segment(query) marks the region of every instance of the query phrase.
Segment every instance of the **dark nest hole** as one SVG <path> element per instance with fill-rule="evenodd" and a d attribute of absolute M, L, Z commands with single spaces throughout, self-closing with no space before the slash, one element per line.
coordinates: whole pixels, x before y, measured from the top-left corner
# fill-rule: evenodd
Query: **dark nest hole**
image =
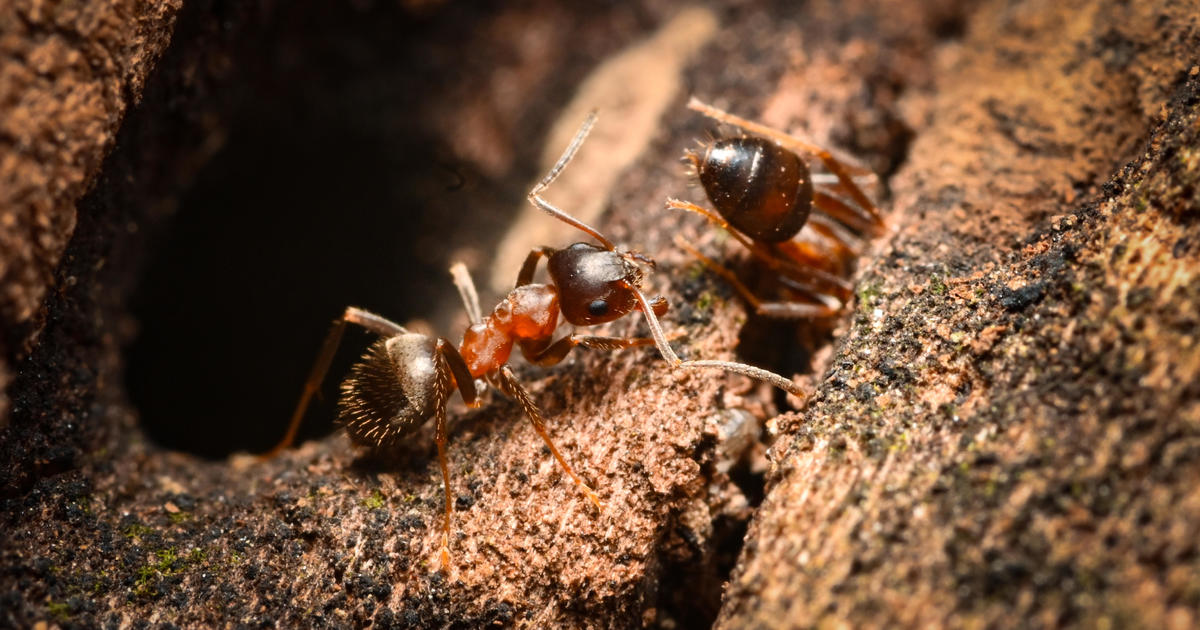
<path fill-rule="evenodd" d="M 141 279 L 129 303 L 138 333 L 126 353 L 126 389 L 148 436 L 162 446 L 216 459 L 239 450 L 262 451 L 280 439 L 317 351 L 333 319 L 349 304 L 375 311 L 401 323 L 420 318 L 453 340 L 451 320 L 460 309 L 447 270 L 454 258 L 467 254 L 479 276 L 536 171 L 540 139 L 552 111 L 570 96 L 572 84 L 547 84 L 510 126 L 519 138 L 508 173 L 487 175 L 455 153 L 445 113 L 465 106 L 505 57 L 486 47 L 463 44 L 496 35 L 492 23 L 499 8 L 454 4 L 423 11 L 394 4 L 312 5 L 240 17 L 235 43 L 222 50 L 227 68 L 204 97 L 224 142 L 183 185 L 170 219 L 149 224 Z M 302 426 L 299 441 L 332 431 L 337 382 L 368 343 L 368 334 L 349 333 L 317 401 Z M 188 44 L 221 7 L 191 8 L 181 16 L 173 47 L 159 68 L 187 66 L 176 47 Z M 138 115 L 153 116 L 154 99 L 148 98 Z M 583 57 L 563 60 L 565 65 L 591 63 Z"/>

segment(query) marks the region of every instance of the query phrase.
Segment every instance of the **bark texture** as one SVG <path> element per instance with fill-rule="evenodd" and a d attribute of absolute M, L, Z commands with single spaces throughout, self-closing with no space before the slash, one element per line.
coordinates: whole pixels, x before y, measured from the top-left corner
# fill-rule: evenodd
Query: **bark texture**
<path fill-rule="evenodd" d="M 1199 266 L 1200 7 L 1195 2 L 814 0 L 807 3 L 744 3 L 710 9 L 718 30 L 694 59 L 646 66 L 669 69 L 681 89 L 637 159 L 608 192 L 603 231 L 659 260 L 650 287 L 673 304 L 668 326 L 689 333 L 675 345 L 692 356 L 729 357 L 739 342 L 750 357 L 813 375 L 811 403 L 770 421 L 770 484 L 722 598 L 722 587 L 756 496 L 755 424 L 788 404 L 765 387 L 713 373 L 671 373 L 651 351 L 583 354 L 554 370 L 519 369 L 549 419 L 556 444 L 607 503 L 597 513 L 558 467 L 513 403 L 495 395 L 479 410 L 453 409 L 449 461 L 455 505 L 451 568 L 436 568 L 443 488 L 429 431 L 392 452 L 358 452 L 339 434 L 262 463 L 244 456 L 208 462 L 146 442 L 119 385 L 120 348 L 134 329 L 123 302 L 134 284 L 142 238 L 154 238 L 193 174 L 216 149 L 205 139 L 235 133 L 222 95 L 238 59 L 260 59 L 259 22 L 338 38 L 339 24 L 296 25 L 268 9 L 197 4 L 183 13 L 174 43 L 78 215 L 38 239 L 28 226 L 11 238 L 23 249 L 0 248 L 0 270 L 33 269 L 1 306 L 48 313 L 10 392 L 16 404 L 3 446 L 0 625 L 118 626 L 623 627 L 798 627 L 1042 625 L 1191 627 L 1197 622 L 1200 435 Z M 421 156 L 452 156 L 463 180 L 515 182 L 437 197 L 404 226 L 438 228 L 411 248 L 447 257 L 448 230 L 424 217 L 447 214 L 487 231 L 496 205 L 517 205 L 544 149 L 536 140 L 579 82 L 610 97 L 640 91 L 583 78 L 679 15 L 677 2 L 647 2 L 580 12 L 542 2 L 477 12 L 453 4 L 409 3 L 398 9 L 435 44 L 406 124 L 366 107 L 395 77 L 304 85 L 348 100 L 368 136 L 409 124 L 433 131 Z M 711 252 L 743 255 L 701 221 L 658 210 L 667 196 L 698 198 L 683 177 L 678 154 L 713 127 L 682 107 L 690 94 L 851 153 L 880 173 L 891 231 L 864 256 L 855 304 L 846 320 L 782 326 L 749 317 L 732 292 L 676 249 L 676 233 Z M 163 41 L 139 38 L 148 24 L 170 30 L 170 10 L 119 37 L 130 59 L 152 59 Z M 67 218 L 100 160 L 99 153 L 76 185 L 46 198 Z M 422 288 L 399 319 L 448 309 Z M 28 339 L 31 328 L 15 315 L 3 321 L 4 343 Z M 260 208 L 271 229 L 296 218 L 292 204 Z M 345 54 L 330 65 L 370 56 L 364 43 L 346 36 Z M 16 142 L 0 156 L 0 173 L 33 150 Z M 364 281 L 394 292 L 394 270 L 382 266 Z M 434 186 L 400 171 L 408 198 Z M 111 74 L 141 87 L 148 65 Z M 282 97 L 265 108 L 262 120 L 290 107 Z M 606 151 L 600 129 L 583 150 Z M 17 22 L 35 39 L 30 7 Z M 421 281 L 449 287 L 448 277 L 421 273 Z M 63 126 L 62 138 L 100 138 Z M 279 46 L 281 67 L 301 53 Z M 48 195 L 31 174 L 27 194 Z M 234 413 L 229 426 L 263 421 Z M 334 310 L 272 319 L 332 317 Z M 212 386 L 194 400 L 234 391 Z M 645 331 L 627 321 L 614 334 Z"/>
<path fill-rule="evenodd" d="M 1199 16 L 1196 3 L 990 2 L 972 13 L 961 43 L 938 57 L 936 88 L 929 101 L 914 108 L 922 119 L 909 158 L 893 180 L 895 237 L 880 247 L 860 279 L 857 309 L 809 408 L 782 421 L 766 503 L 756 518 L 721 612 L 720 627 L 1037 626 L 1193 627 L 1197 623 L 1200 445 L 1200 353 L 1196 336 L 1200 302 L 1196 141 L 1200 138 Z"/>

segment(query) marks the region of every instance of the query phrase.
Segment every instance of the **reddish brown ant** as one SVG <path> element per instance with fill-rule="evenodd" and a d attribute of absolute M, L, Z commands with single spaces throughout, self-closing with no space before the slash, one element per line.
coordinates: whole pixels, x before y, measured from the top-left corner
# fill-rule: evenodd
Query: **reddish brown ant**
<path fill-rule="evenodd" d="M 308 378 L 283 441 L 263 457 L 271 457 L 290 445 L 309 403 L 324 378 L 347 323 L 358 325 L 380 336 L 342 384 L 339 417 L 353 443 L 373 447 L 392 445 L 431 418 L 435 418 L 435 441 L 444 482 L 445 516 L 441 548 L 442 567 L 448 567 L 451 521 L 450 484 L 446 453 L 446 402 L 455 388 L 469 407 L 479 406 L 477 378 L 517 400 L 558 463 L 591 501 L 602 509 L 598 495 L 576 474 L 552 442 L 538 406 L 506 365 L 515 342 L 529 362 L 546 367 L 561 362 L 576 345 L 605 350 L 654 345 L 674 368 L 715 368 L 756 378 L 800 396 L 799 388 L 778 374 L 740 363 L 705 360 L 682 361 L 670 346 L 658 320 L 669 308 L 664 297 L 647 298 L 642 292 L 643 266 L 654 266 L 650 257 L 618 248 L 601 233 L 546 201 L 541 195 L 571 160 L 595 122 L 595 112 L 589 115 L 558 162 L 527 196 L 532 205 L 588 234 L 601 245 L 580 242 L 560 250 L 543 247 L 532 250 L 519 271 L 515 288 L 485 318 L 480 308 L 474 285 L 464 265 L 454 264 L 451 271 L 471 323 L 459 348 L 447 340 L 414 333 L 387 319 L 355 307 L 348 307 L 329 333 Z M 625 338 L 571 334 L 554 340 L 560 317 L 573 326 L 592 326 L 613 321 L 635 310 L 641 311 L 651 331 L 651 338 Z M 533 283 L 534 273 L 541 258 L 546 257 L 550 284 Z"/>
<path fill-rule="evenodd" d="M 827 317 L 837 313 L 851 294 L 851 286 L 843 277 L 851 260 L 859 254 L 859 235 L 880 235 L 886 227 L 877 209 L 851 176 L 851 170 L 867 176 L 870 172 L 841 162 L 827 150 L 761 124 L 746 120 L 692 98 L 688 107 L 722 123 L 730 124 L 756 135 L 743 135 L 715 140 L 704 145 L 702 151 L 685 153 L 717 214 L 687 201 L 669 199 L 667 206 L 697 213 L 727 231 L 779 277 L 785 287 L 810 296 L 816 300 L 765 301 L 756 296 L 733 272 L 698 251 L 680 237 L 675 240 L 733 286 L 760 315 L 781 318 Z M 833 176 L 832 181 L 816 183 L 809 167 L 798 153 L 817 157 Z"/>

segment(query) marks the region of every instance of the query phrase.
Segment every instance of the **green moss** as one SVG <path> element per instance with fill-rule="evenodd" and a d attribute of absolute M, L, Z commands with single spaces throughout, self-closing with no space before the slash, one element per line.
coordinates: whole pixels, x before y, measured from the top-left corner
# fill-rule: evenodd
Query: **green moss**
<path fill-rule="evenodd" d="M 123 533 L 127 538 L 136 539 L 143 539 L 149 534 L 153 533 L 154 529 L 139 523 L 134 523 L 127 527 Z"/>
<path fill-rule="evenodd" d="M 47 612 L 58 621 L 65 622 L 70 619 L 70 606 L 65 602 L 59 602 L 51 600 L 47 602 L 46 607 Z"/>
<path fill-rule="evenodd" d="M 382 508 L 385 506 L 385 499 L 379 490 L 375 490 L 372 495 L 363 501 L 363 505 L 370 510 L 374 510 Z"/>
<path fill-rule="evenodd" d="M 696 301 L 695 306 L 698 310 L 705 311 L 709 310 L 715 301 L 713 294 L 709 291 L 705 291 L 699 295 Z"/>
<path fill-rule="evenodd" d="M 157 582 L 162 578 L 176 574 L 184 568 L 184 563 L 178 558 L 174 546 L 155 551 L 156 560 L 138 569 L 133 591 L 134 597 L 147 597 L 155 595 Z"/>
<path fill-rule="evenodd" d="M 938 275 L 932 275 L 929 284 L 929 288 L 930 292 L 936 295 L 945 295 L 948 290 L 947 286 Z"/>
<path fill-rule="evenodd" d="M 867 282 L 858 288 L 857 297 L 859 305 L 863 307 L 872 307 L 880 294 L 881 288 L 880 284 L 875 282 Z"/>
<path fill-rule="evenodd" d="M 169 513 L 168 518 L 172 524 L 179 524 L 187 521 L 191 518 L 191 514 L 188 512 L 181 511 L 179 512 Z"/>
<path fill-rule="evenodd" d="M 107 571 L 101 571 L 94 579 L 91 589 L 92 595 L 97 595 L 104 591 L 108 575 Z"/>

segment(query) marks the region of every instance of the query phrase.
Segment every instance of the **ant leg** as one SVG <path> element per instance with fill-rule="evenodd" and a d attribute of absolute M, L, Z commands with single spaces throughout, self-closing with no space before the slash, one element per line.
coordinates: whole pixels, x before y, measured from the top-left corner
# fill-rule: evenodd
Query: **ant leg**
<path fill-rule="evenodd" d="M 445 360 L 446 354 L 444 348 L 450 345 L 440 338 L 438 344 L 438 355 L 441 359 L 437 368 L 436 389 L 434 393 L 435 441 L 437 447 L 439 464 L 442 473 L 444 485 L 444 524 L 440 556 L 443 569 L 448 569 L 450 565 L 449 543 L 452 515 L 450 478 L 446 450 L 447 443 L 446 414 L 446 402 L 449 397 L 452 376 Z M 473 393 L 473 380 L 471 387 Z"/>
<path fill-rule="evenodd" d="M 521 345 L 522 352 L 526 359 L 536 365 L 544 367 L 554 365 L 562 361 L 575 346 L 582 346 L 593 349 L 606 350 L 617 350 L 635 347 L 651 346 L 655 344 L 653 338 L 636 337 L 632 338 L 583 335 L 572 334 L 562 338 L 541 350 Z"/>
<path fill-rule="evenodd" d="M 465 265 L 459 261 L 451 266 L 450 271 L 455 285 L 458 290 L 471 325 L 482 323 L 482 313 L 477 292 L 472 279 Z"/>
<path fill-rule="evenodd" d="M 760 250 L 756 243 L 731 226 L 724 218 L 696 204 L 678 199 L 669 198 L 666 204 L 667 208 L 679 209 L 701 215 L 709 221 L 726 232 L 754 254 L 762 259 L 764 263 L 774 268 L 778 265 L 769 254 Z"/>
<path fill-rule="evenodd" d="M 446 447 L 448 441 L 446 423 L 446 403 L 452 390 L 451 384 L 456 385 L 464 401 L 471 407 L 477 407 L 478 403 L 474 381 L 460 353 L 448 340 L 439 338 L 436 344 L 435 353 L 438 359 L 436 387 L 433 399 L 434 413 L 436 417 L 435 440 L 438 450 L 439 464 L 443 475 L 445 503 L 445 514 L 441 552 L 442 566 L 448 569 L 450 560 L 448 548 L 452 517 L 451 492 Z"/>
<path fill-rule="evenodd" d="M 848 204 L 835 196 L 818 190 L 814 192 L 813 203 L 816 208 L 825 214 L 845 224 L 860 233 L 878 235 L 883 232 L 883 223 L 872 216 Z"/>
<path fill-rule="evenodd" d="M 464 402 L 471 408 L 475 408 L 480 405 L 474 379 L 471 375 L 465 361 L 457 348 L 451 343 L 444 339 L 438 339 L 436 350 L 446 362 Z"/>
<path fill-rule="evenodd" d="M 752 255 L 772 270 L 793 280 L 803 290 L 819 293 L 824 293 L 833 290 L 848 296 L 852 290 L 852 286 L 845 280 L 816 267 L 800 264 L 794 261 L 781 257 L 762 245 L 752 241 L 731 226 L 721 217 L 693 203 L 675 199 L 669 199 L 666 205 L 670 208 L 679 209 L 699 214 L 726 231 L 748 249 Z"/>
<path fill-rule="evenodd" d="M 298 428 L 312 397 L 316 394 L 329 368 L 344 332 L 346 323 L 353 323 L 383 337 L 391 337 L 407 333 L 405 328 L 380 316 L 355 307 L 348 307 L 343 315 L 335 321 L 325 339 L 303 388 L 301 396 L 294 411 L 283 439 L 271 449 L 258 456 L 260 460 L 270 459 L 291 446 Z"/>
<path fill-rule="evenodd" d="M 538 247 L 531 250 L 523 264 L 520 270 L 516 284 L 517 288 L 531 283 L 538 263 L 542 257 L 549 258 L 556 250 L 549 247 Z"/>
<path fill-rule="evenodd" d="M 604 507 L 598 496 L 573 470 L 555 446 L 545 428 L 545 424 L 539 409 L 528 393 L 519 383 L 508 367 L 503 367 L 489 375 L 497 387 L 507 395 L 517 400 L 524 410 L 535 430 L 548 447 L 553 455 L 564 470 L 593 504 L 602 511 Z"/>
<path fill-rule="evenodd" d="M 849 172 L 851 168 L 834 157 L 830 151 L 820 147 L 803 141 L 788 134 L 769 127 L 740 117 L 706 104 L 692 96 L 688 104 L 689 108 L 717 121 L 733 125 L 759 135 L 773 139 L 780 144 L 817 157 L 832 172 L 854 201 L 862 207 L 872 224 L 881 229 L 884 225 L 883 220 L 875 206 L 858 185 L 854 181 Z"/>
<path fill-rule="evenodd" d="M 741 363 L 710 360 L 681 360 L 671 347 L 655 314 L 652 304 L 638 288 L 631 288 L 639 303 L 640 307 L 661 355 L 673 368 L 711 368 L 741 374 L 764 382 L 802 398 L 806 395 L 790 380 L 773 372 Z"/>
<path fill-rule="evenodd" d="M 825 216 L 821 213 L 815 213 L 810 215 L 807 227 L 812 227 L 811 231 L 826 241 L 834 243 L 839 252 L 837 256 L 847 259 L 856 258 L 862 254 L 864 247 L 863 241 L 838 222 Z M 804 235 L 803 230 L 799 235 Z"/>
<path fill-rule="evenodd" d="M 736 290 L 751 306 L 757 313 L 766 317 L 781 319 L 795 319 L 828 317 L 836 314 L 839 310 L 825 305 L 791 302 L 763 301 L 756 297 L 750 290 L 732 271 L 703 254 L 677 235 L 675 240 L 676 244 L 696 257 L 711 271 L 720 276 Z"/>

